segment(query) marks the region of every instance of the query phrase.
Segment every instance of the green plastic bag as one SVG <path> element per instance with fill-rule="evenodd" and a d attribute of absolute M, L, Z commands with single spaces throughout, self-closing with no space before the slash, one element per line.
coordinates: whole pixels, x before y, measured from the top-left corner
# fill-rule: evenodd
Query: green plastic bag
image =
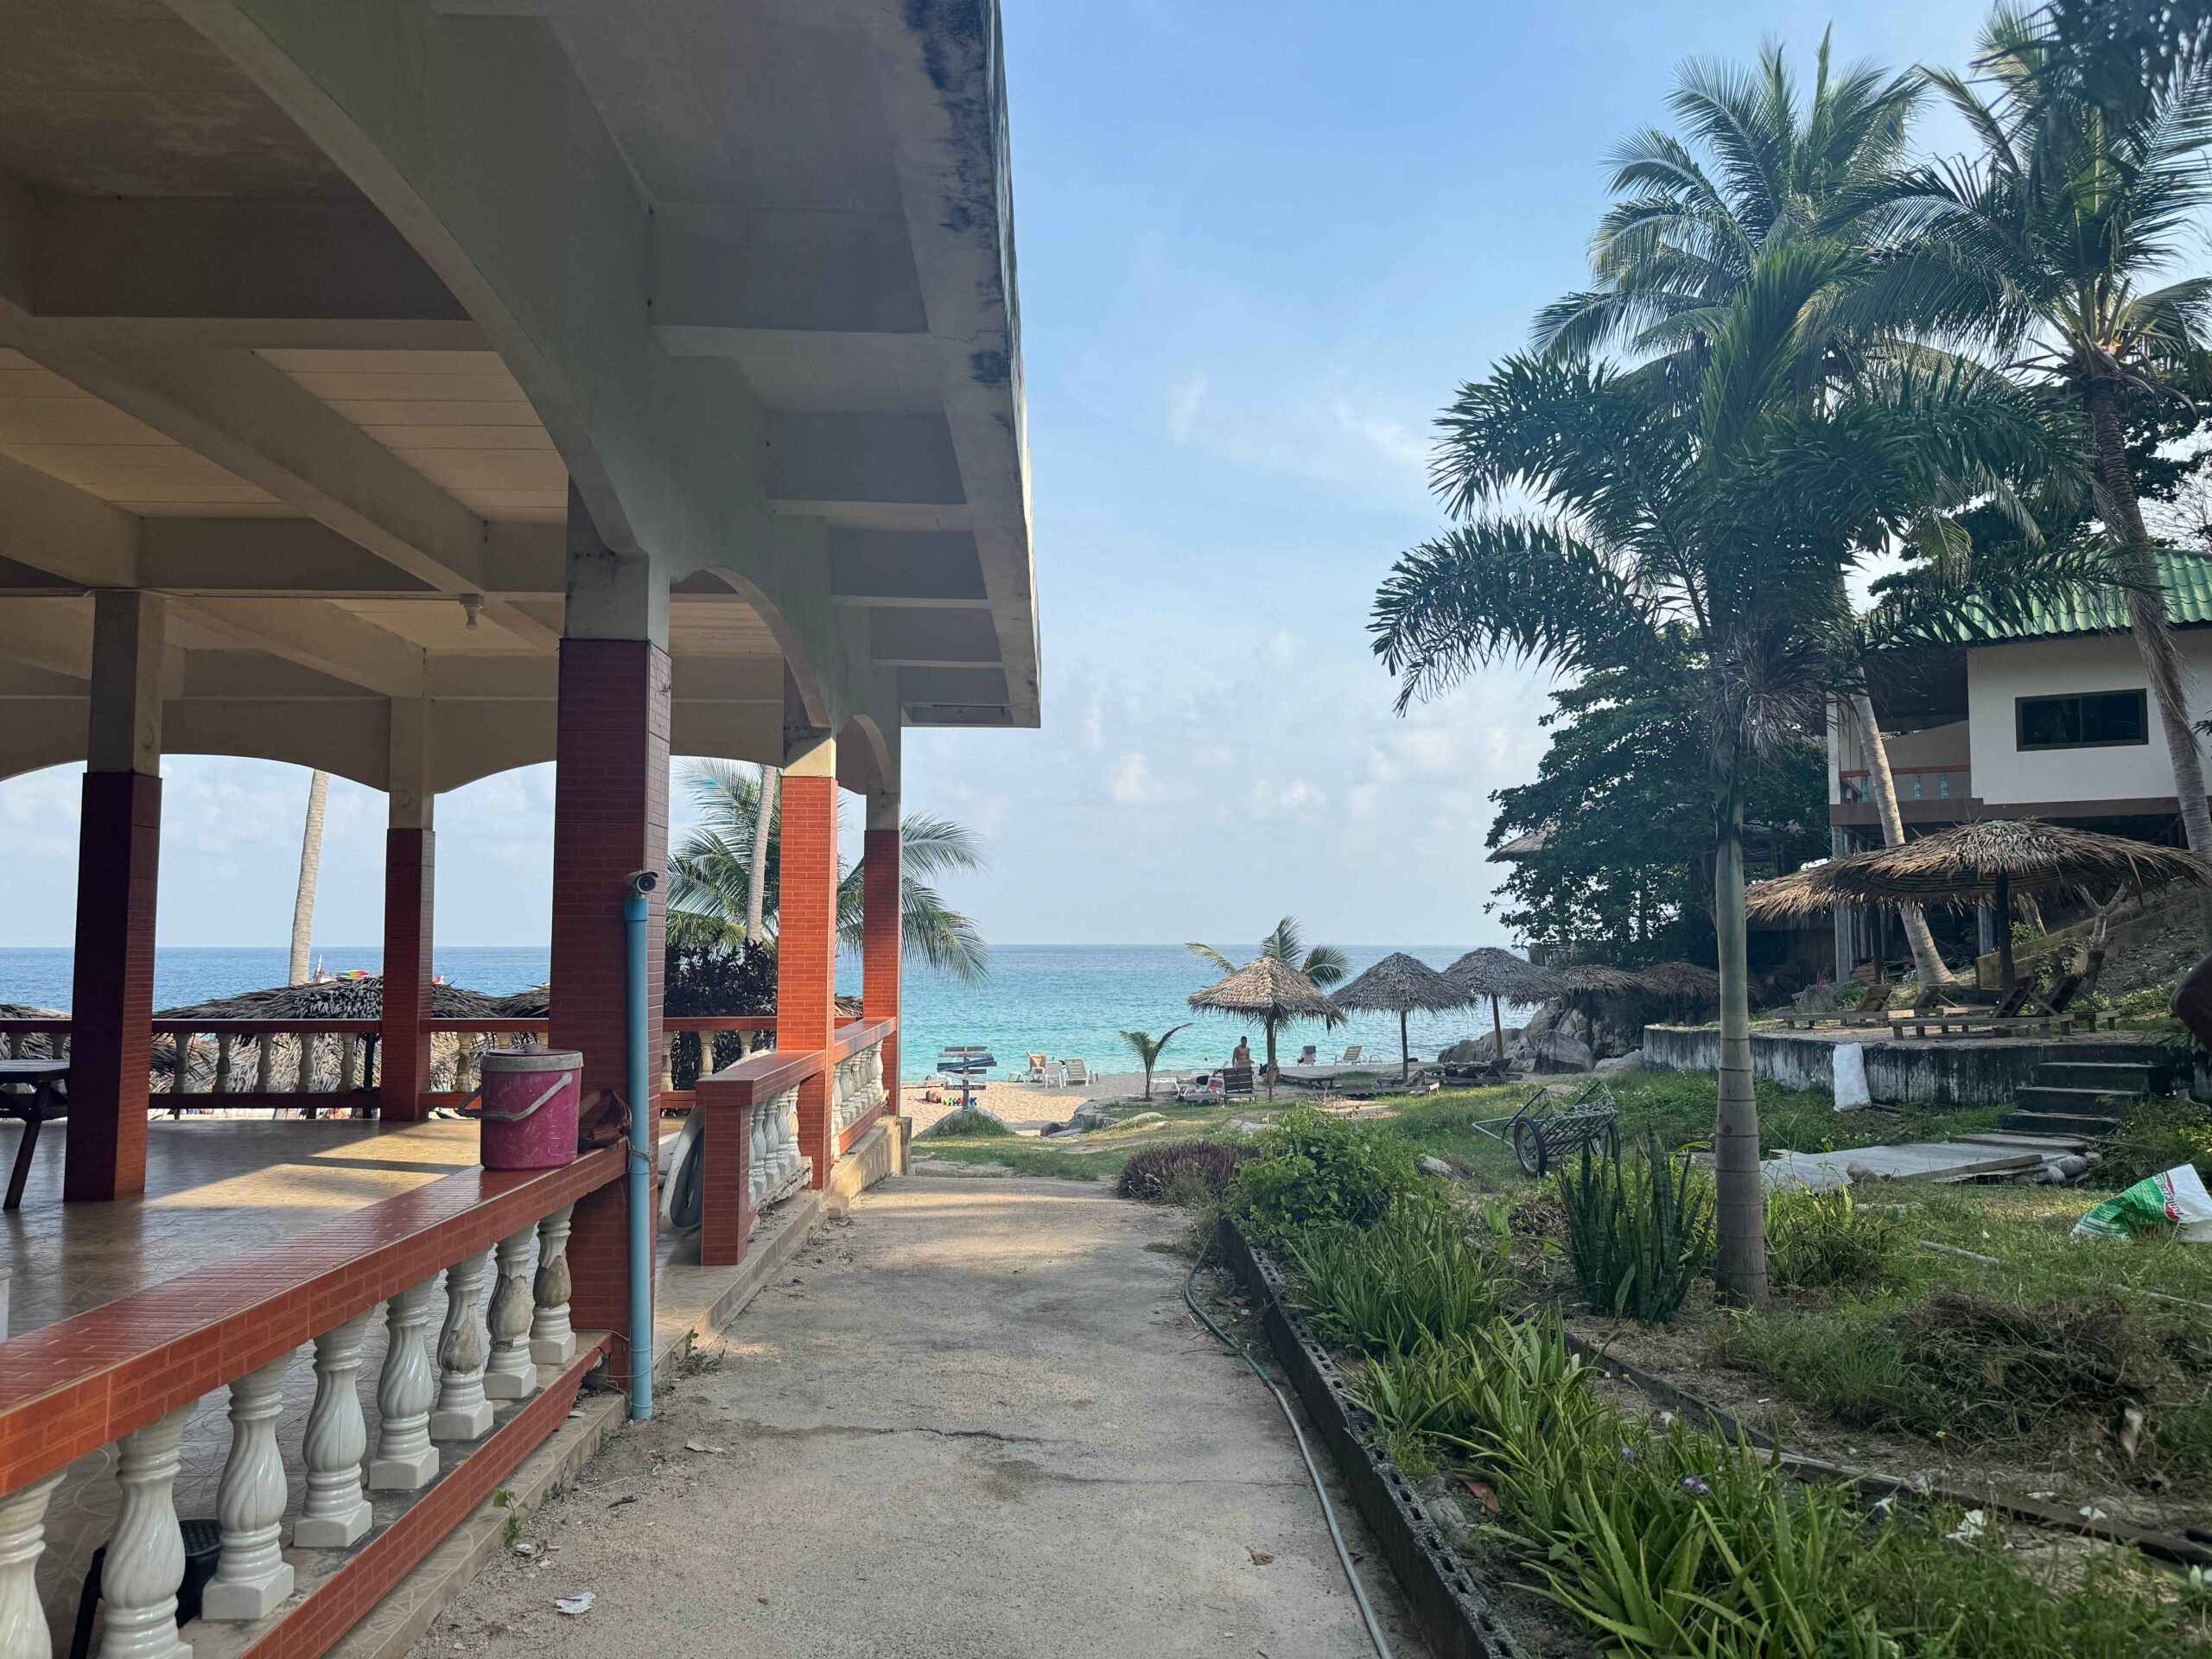
<path fill-rule="evenodd" d="M 2183 1238 L 2212 1242 L 2212 1197 L 2193 1165 L 2185 1164 L 2136 1184 L 2091 1209 L 2073 1228 L 2074 1236 L 2126 1239 L 2136 1232 L 2156 1227 L 2179 1226 Z"/>

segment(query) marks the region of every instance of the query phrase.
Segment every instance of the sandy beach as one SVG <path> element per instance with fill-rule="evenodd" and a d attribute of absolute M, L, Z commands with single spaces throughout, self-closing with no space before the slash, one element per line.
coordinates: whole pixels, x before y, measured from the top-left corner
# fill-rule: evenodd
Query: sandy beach
<path fill-rule="evenodd" d="M 1088 1084 L 1054 1088 L 1024 1083 L 989 1080 L 978 1098 L 981 1103 L 1017 1132 L 1034 1134 L 1048 1124 L 1064 1122 L 1084 1102 L 1141 1099 L 1145 1084 L 1141 1072 L 1095 1075 Z M 924 1131 L 958 1106 L 958 1091 L 909 1084 L 901 1089 L 901 1111 L 913 1118 L 916 1134 Z M 1173 1098 L 1172 1073 L 1160 1072 L 1154 1078 L 1154 1099 Z M 924 1099 L 925 1094 L 939 1096 L 934 1100 Z"/>

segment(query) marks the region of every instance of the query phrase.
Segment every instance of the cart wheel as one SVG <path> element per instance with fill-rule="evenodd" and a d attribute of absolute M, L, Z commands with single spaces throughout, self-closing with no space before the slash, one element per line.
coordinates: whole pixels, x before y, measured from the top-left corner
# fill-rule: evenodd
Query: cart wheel
<path fill-rule="evenodd" d="M 1541 1178 L 1546 1171 L 1547 1153 L 1541 1130 L 1533 1123 L 1523 1122 L 1516 1124 L 1513 1132 L 1513 1143 L 1517 1160 L 1524 1172 L 1532 1178 Z"/>

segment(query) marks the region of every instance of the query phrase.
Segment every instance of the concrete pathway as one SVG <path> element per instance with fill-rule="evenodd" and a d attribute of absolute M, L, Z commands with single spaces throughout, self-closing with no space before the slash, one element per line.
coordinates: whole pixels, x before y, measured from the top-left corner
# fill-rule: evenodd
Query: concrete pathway
<path fill-rule="evenodd" d="M 1072 1182 L 938 1179 L 892 1180 L 863 1197 L 699 1359 L 652 1423 L 623 1432 L 571 1490 L 522 1525 L 517 1548 L 437 1621 L 417 1655 L 512 1654 L 966 1659 L 1020 1656 L 1359 1656 L 1370 1652 L 1287 1428 L 1266 1390 L 1189 1317 L 1179 1296 L 1188 1259 L 1168 1251 L 1185 1218 Z M 1395 1585 L 1337 1493 L 1397 1654 L 1425 1653 L 1400 1617 Z M 562 1615 L 556 1599 L 594 1594 L 589 1612 Z"/>

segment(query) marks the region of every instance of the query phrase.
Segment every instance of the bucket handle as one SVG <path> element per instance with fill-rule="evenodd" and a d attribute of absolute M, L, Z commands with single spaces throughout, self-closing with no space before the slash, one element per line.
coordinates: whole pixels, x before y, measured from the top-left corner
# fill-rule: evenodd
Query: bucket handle
<path fill-rule="evenodd" d="M 570 1074 L 564 1072 L 538 1097 L 518 1112 L 492 1112 L 486 1105 L 480 1113 L 483 1122 L 517 1123 L 527 1120 L 552 1101 L 568 1084 Z"/>

